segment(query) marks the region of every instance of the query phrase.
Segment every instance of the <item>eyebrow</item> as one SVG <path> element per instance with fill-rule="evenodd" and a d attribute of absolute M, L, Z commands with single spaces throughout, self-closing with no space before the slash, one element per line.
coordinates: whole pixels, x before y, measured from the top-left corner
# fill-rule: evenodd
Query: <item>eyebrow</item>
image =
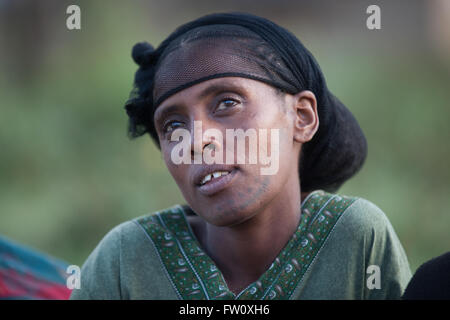
<path fill-rule="evenodd" d="M 209 86 L 203 90 L 197 95 L 197 99 L 203 99 L 214 94 L 229 91 L 235 91 L 241 94 L 243 89 L 239 86 L 233 83 L 226 82 L 222 83 L 213 84 Z M 169 115 L 178 112 L 181 106 L 177 104 L 173 104 L 166 107 L 161 111 L 159 113 L 157 118 L 158 120 L 163 119 Z"/>
<path fill-rule="evenodd" d="M 239 93 L 242 91 L 241 87 L 232 83 L 225 82 L 225 83 L 212 84 L 212 85 L 206 88 L 198 95 L 198 99 L 202 99 L 206 97 L 219 92 L 232 91 L 238 91 Z"/>
<path fill-rule="evenodd" d="M 179 111 L 180 107 L 177 105 L 171 105 L 167 107 L 166 107 L 161 111 L 159 111 L 158 115 L 159 116 L 154 118 L 158 120 L 164 119 L 171 114 L 177 113 Z M 156 115 L 156 112 L 155 113 Z"/>

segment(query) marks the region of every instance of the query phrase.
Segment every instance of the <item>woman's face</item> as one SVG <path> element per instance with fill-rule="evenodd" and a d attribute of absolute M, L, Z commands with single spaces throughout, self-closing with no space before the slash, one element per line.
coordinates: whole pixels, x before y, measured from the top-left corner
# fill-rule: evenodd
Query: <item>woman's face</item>
<path fill-rule="evenodd" d="M 230 226 L 243 222 L 269 206 L 283 192 L 295 184 L 299 185 L 298 163 L 302 140 L 299 136 L 299 123 L 302 117 L 294 105 L 299 103 L 296 96 L 278 93 L 273 87 L 259 81 L 236 77 L 226 77 L 205 81 L 183 90 L 166 99 L 156 110 L 154 120 L 164 160 L 168 168 L 190 207 L 207 222 L 219 226 Z M 173 153 L 179 154 L 181 140 L 171 141 L 172 134 L 178 129 L 183 129 L 192 137 L 188 142 L 190 163 L 175 164 Z M 245 139 L 245 153 L 236 146 L 240 143 L 234 139 L 234 148 L 226 132 L 237 133 L 236 128 L 256 135 L 257 139 Z M 207 164 L 202 157 L 207 153 L 223 164 Z M 269 175 L 261 173 L 270 166 Z M 215 134 L 209 129 L 213 129 L 222 134 Z M 200 157 L 202 164 L 194 163 Z M 316 113 L 314 100 L 312 111 Z M 253 154 L 253 162 L 249 163 Z M 199 128 L 201 122 L 201 133 Z"/>

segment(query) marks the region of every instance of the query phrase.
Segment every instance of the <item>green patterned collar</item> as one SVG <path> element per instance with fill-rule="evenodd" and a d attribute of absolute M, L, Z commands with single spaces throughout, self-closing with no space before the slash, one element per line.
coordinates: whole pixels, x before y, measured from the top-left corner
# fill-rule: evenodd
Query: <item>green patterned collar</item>
<path fill-rule="evenodd" d="M 256 282 L 252 283 L 237 295 L 229 290 L 222 274 L 214 262 L 201 248 L 186 218 L 186 214 L 180 205 L 142 217 L 135 220 L 145 229 L 158 253 L 167 275 L 180 299 L 190 300 L 205 299 L 250 299 L 254 300 L 275 299 L 289 299 L 322 246 L 339 218 L 345 210 L 356 198 L 336 195 L 319 190 L 315 190 L 302 202 L 302 213 L 299 225 L 291 238 L 270 266 Z"/>

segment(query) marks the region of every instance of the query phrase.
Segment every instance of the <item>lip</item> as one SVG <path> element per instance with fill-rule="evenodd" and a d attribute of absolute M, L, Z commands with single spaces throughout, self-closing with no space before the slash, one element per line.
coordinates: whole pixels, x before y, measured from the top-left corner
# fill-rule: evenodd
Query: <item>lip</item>
<path fill-rule="evenodd" d="M 238 172 L 237 168 L 233 166 L 217 165 L 212 165 L 210 166 L 203 166 L 195 173 L 194 178 L 194 184 L 196 188 L 198 188 L 199 192 L 206 196 L 211 196 L 221 191 L 227 187 L 232 181 Z M 215 178 L 203 185 L 201 185 L 201 180 L 207 175 L 217 171 L 228 171 L 229 174 Z"/>
<path fill-rule="evenodd" d="M 198 186 L 199 191 L 204 195 L 207 196 L 211 196 L 221 191 L 227 187 L 232 181 L 233 179 L 236 175 L 238 171 L 237 169 L 233 169 L 230 173 L 224 176 L 218 177 L 220 178 L 215 178 L 206 183 L 206 184 Z"/>

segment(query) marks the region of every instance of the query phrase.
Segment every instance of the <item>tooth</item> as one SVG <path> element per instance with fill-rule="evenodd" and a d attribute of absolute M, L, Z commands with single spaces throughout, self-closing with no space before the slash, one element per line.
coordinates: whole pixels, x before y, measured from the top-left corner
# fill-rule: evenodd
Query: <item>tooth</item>
<path fill-rule="evenodd" d="M 202 185 L 214 178 L 219 178 L 217 177 L 223 176 L 229 174 L 229 172 L 227 171 L 218 171 L 211 174 L 206 175 L 203 179 L 201 183 Z"/>
<path fill-rule="evenodd" d="M 202 184 L 203 184 L 211 180 L 212 178 L 211 174 L 206 175 L 203 179 L 202 182 Z"/>

